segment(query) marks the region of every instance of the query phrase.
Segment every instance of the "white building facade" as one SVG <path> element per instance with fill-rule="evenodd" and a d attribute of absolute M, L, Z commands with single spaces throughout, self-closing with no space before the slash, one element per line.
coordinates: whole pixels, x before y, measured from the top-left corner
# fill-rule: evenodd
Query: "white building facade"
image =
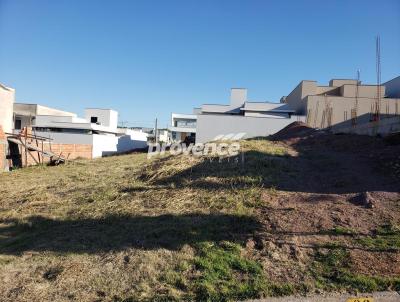
<path fill-rule="evenodd" d="M 189 140 L 194 141 L 196 137 L 197 118 L 197 114 L 187 114 L 171 113 L 171 125 L 168 130 L 170 131 L 171 139 L 172 142 L 184 142 L 185 140 Z"/>
<path fill-rule="evenodd" d="M 143 133 L 128 129 L 118 129 L 118 112 L 112 109 L 92 108 L 85 109 L 85 118 L 80 118 L 74 113 L 67 112 L 35 104 L 29 104 L 15 103 L 14 122 L 14 133 L 18 133 L 22 128 L 27 127 L 32 128 L 33 134 L 43 137 L 48 138 L 51 144 L 65 146 L 71 145 L 82 146 L 90 146 L 90 154 L 85 153 L 84 157 L 91 158 L 95 158 L 119 153 L 123 153 L 147 147 L 147 133 Z"/>

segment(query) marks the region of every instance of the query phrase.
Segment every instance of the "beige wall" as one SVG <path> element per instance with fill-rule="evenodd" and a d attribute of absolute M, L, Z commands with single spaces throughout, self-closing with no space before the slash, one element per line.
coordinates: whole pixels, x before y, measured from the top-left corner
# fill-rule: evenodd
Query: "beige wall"
<path fill-rule="evenodd" d="M 352 85 L 346 84 L 341 87 L 340 88 L 340 95 L 344 97 L 352 97 L 352 98 L 356 97 L 357 93 L 357 89 L 358 89 L 358 97 L 372 98 L 376 98 L 378 94 L 378 86 L 376 85 L 360 85 L 357 87 L 357 85 Z M 382 99 L 385 95 L 385 87 L 381 85 L 380 90 L 380 96 Z"/>
<path fill-rule="evenodd" d="M 316 94 L 322 94 L 335 95 L 339 95 L 340 93 L 340 88 L 336 87 L 326 86 L 317 86 L 316 89 Z"/>
<path fill-rule="evenodd" d="M 334 96 L 309 96 L 307 99 L 307 122 L 311 127 L 323 128 L 336 125 L 345 126 L 352 126 L 352 110 L 355 109 L 356 103 L 356 99 L 354 98 L 338 97 Z M 358 98 L 357 124 L 368 123 L 370 120 L 371 115 L 375 110 L 376 98 Z M 400 113 L 400 99 L 381 99 L 380 106 L 381 119 L 391 116 L 398 116 Z"/>
<path fill-rule="evenodd" d="M 15 90 L 11 88 L 6 87 L 0 84 L 0 126 L 2 126 L 4 132 L 11 132 L 13 127 L 13 106 L 15 99 Z"/>
<path fill-rule="evenodd" d="M 297 114 L 304 114 L 305 108 L 305 100 L 304 98 L 309 95 L 313 95 L 316 94 L 317 88 L 316 82 L 314 81 L 303 81 L 299 83 L 299 84 L 286 98 L 286 103 L 288 103 L 291 109 L 295 110 Z"/>
<path fill-rule="evenodd" d="M 334 87 L 339 87 L 346 84 L 355 85 L 357 84 L 357 80 L 351 79 L 333 79 L 329 81 L 329 86 Z"/>

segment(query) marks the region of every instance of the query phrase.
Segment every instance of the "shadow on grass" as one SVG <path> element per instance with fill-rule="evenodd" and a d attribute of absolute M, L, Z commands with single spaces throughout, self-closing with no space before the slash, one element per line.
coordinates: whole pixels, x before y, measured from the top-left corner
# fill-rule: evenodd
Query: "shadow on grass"
<path fill-rule="evenodd" d="M 218 158 L 206 159 L 188 169 L 163 177 L 151 181 L 154 185 L 184 187 L 201 188 L 209 190 L 214 190 L 246 187 L 254 185 L 261 185 L 265 188 L 272 187 L 284 191 L 329 194 L 358 193 L 368 191 L 381 191 L 398 192 L 399 181 L 383 173 L 375 167 L 376 162 L 368 158 L 359 156 L 366 152 L 357 152 L 357 147 L 361 150 L 367 149 L 372 140 L 378 146 L 377 150 L 385 148 L 383 141 L 375 138 L 356 137 L 348 135 L 337 136 L 333 135 L 320 135 L 316 137 L 305 137 L 300 141 L 291 145 L 297 152 L 297 156 L 271 154 L 267 152 L 253 150 L 244 152 L 238 156 L 220 161 Z M 155 163 L 152 170 L 156 171 L 159 166 Z M 264 140 L 260 140 L 261 145 Z M 347 143 L 348 148 L 344 147 Z"/>
<path fill-rule="evenodd" d="M 249 216 L 226 215 L 222 214 L 216 215 L 193 214 L 188 215 L 136 216 L 109 216 L 97 219 L 85 219 L 55 220 L 39 216 L 33 216 L 22 222 L 15 220 L 4 220 L 0 221 L 3 225 L 0 229 L 0 254 L 19 254 L 25 251 L 49 251 L 65 253 L 93 253 L 122 250 L 128 248 L 135 248 L 149 250 L 163 248 L 173 250 L 177 250 L 185 244 L 195 244 L 207 241 L 219 242 L 227 240 L 240 243 L 244 241 L 260 228 L 259 223 Z"/>

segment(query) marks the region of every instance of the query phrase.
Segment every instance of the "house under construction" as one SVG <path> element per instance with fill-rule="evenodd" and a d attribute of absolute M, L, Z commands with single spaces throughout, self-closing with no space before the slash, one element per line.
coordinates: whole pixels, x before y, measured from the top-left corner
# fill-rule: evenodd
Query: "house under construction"
<path fill-rule="evenodd" d="M 352 129 L 357 133 L 357 128 L 370 127 L 377 127 L 381 124 L 390 126 L 382 130 L 389 133 L 394 131 L 393 127 L 399 126 L 400 102 L 400 76 L 388 82 L 380 85 L 369 85 L 361 84 L 360 80 L 348 79 L 332 79 L 327 86 L 318 85 L 316 81 L 305 80 L 301 81 L 293 91 L 289 95 L 282 98 L 281 102 L 289 105 L 297 114 L 306 116 L 306 122 L 311 126 L 315 128 L 331 128 L 335 131 L 339 131 L 348 129 Z M 390 87 L 387 92 L 386 87 Z"/>
<path fill-rule="evenodd" d="M 118 128 L 118 112 L 111 109 L 93 108 L 85 108 L 85 115 L 82 119 L 74 113 L 64 111 L 36 104 L 14 103 L 16 90 L 0 85 L 0 171 L 12 168 L 45 163 L 52 163 L 57 164 L 69 159 L 84 158 L 90 159 L 118 153 L 128 152 L 132 150 L 145 148 L 147 144 L 147 134 L 134 130 Z"/>

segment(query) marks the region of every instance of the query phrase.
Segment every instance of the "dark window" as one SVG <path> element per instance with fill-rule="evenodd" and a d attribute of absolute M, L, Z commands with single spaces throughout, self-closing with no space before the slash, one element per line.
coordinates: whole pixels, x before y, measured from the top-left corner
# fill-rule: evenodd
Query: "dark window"
<path fill-rule="evenodd" d="M 16 130 L 20 130 L 22 125 L 21 123 L 21 119 L 15 119 L 15 128 Z"/>
<path fill-rule="evenodd" d="M 91 123 L 97 123 L 98 121 L 98 117 L 96 117 L 92 116 L 91 119 Z"/>

